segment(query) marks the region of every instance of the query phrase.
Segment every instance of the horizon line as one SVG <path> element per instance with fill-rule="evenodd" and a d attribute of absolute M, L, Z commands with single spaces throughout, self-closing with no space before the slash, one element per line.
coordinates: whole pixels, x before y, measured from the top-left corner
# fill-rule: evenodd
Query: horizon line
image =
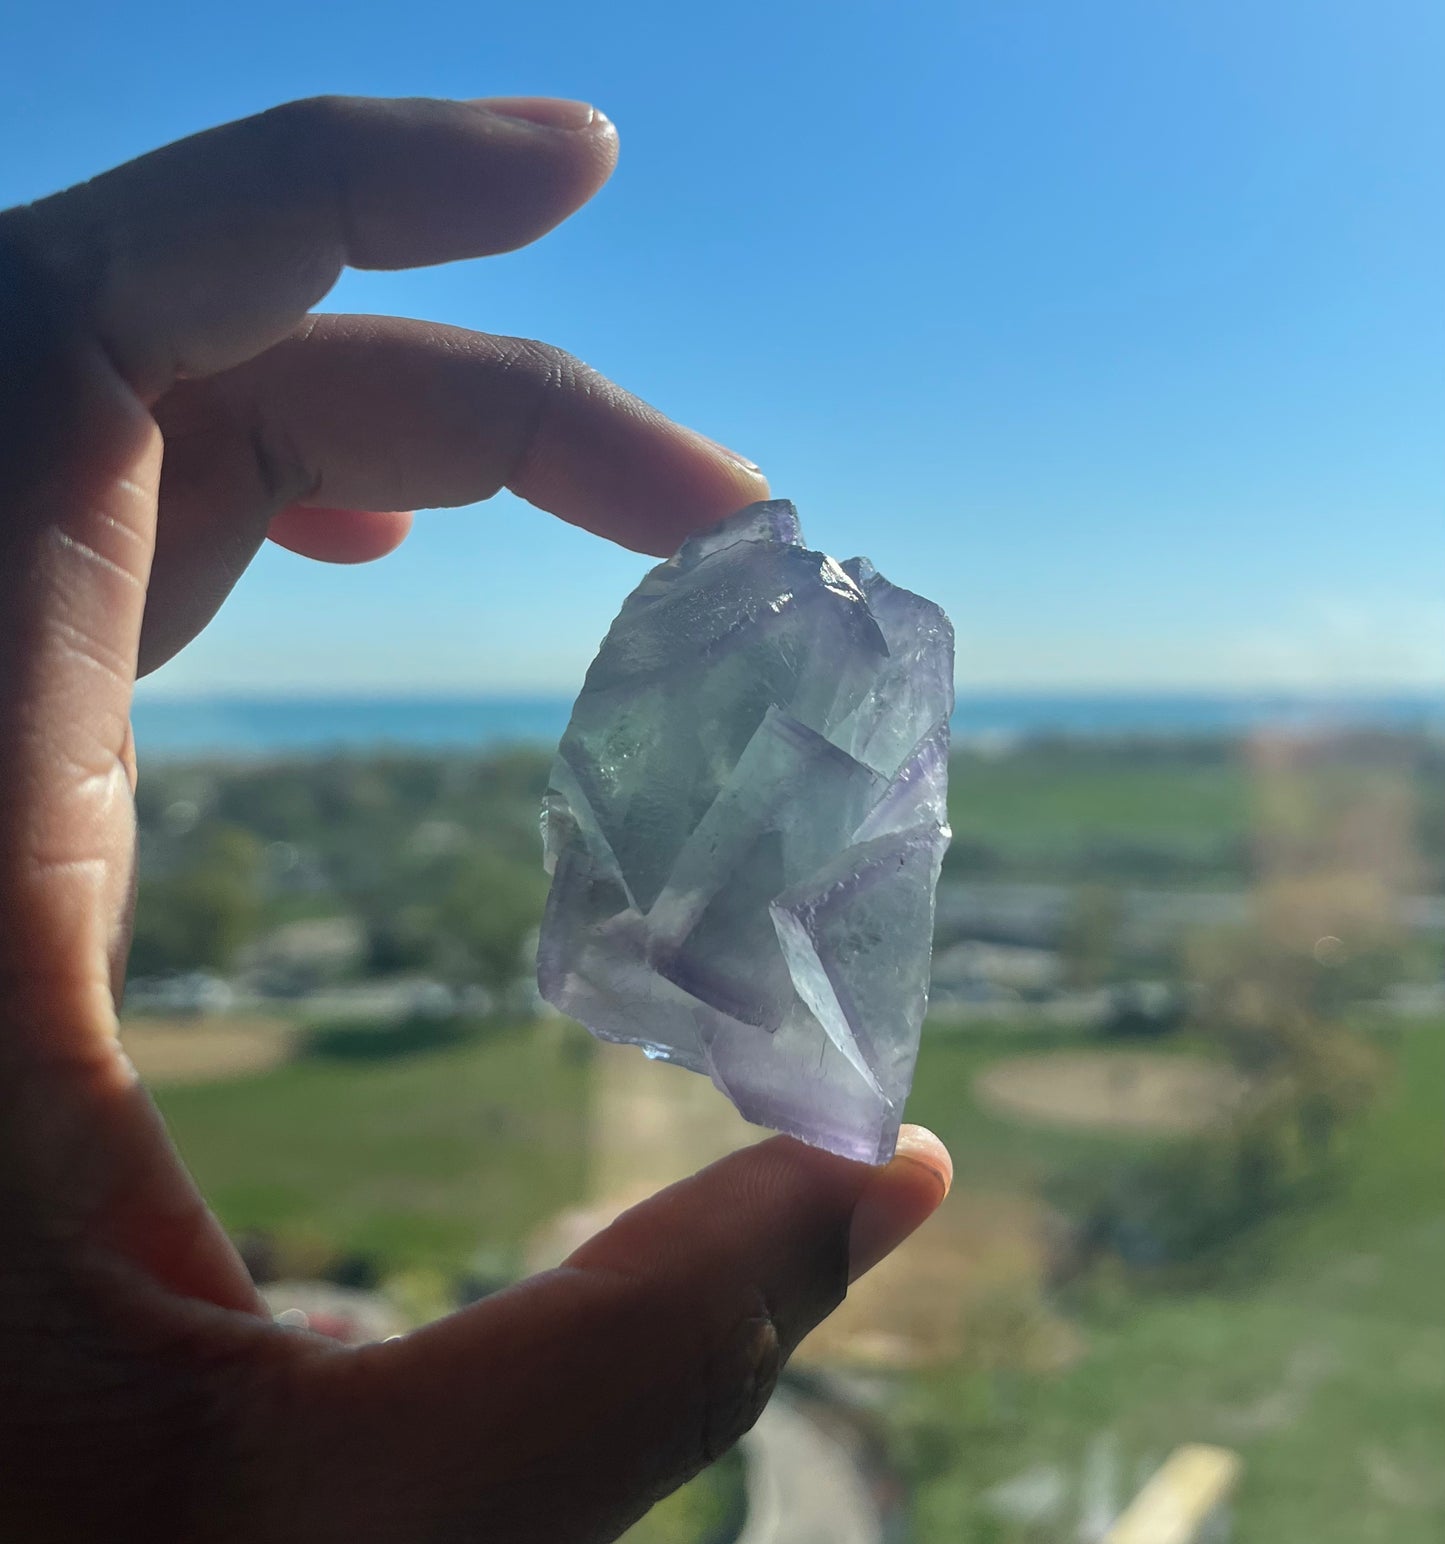
<path fill-rule="evenodd" d="M 957 700 L 1004 697 L 1123 698 L 1250 699 L 1264 697 L 1288 697 L 1335 701 L 1393 698 L 1404 699 L 1445 698 L 1445 680 L 1438 683 L 1377 683 L 1340 685 L 1261 683 L 1206 685 L 1113 684 L 1109 685 L 978 683 L 954 686 Z M 574 697 L 579 687 L 415 688 L 230 687 L 177 689 L 149 688 L 142 682 L 137 685 L 136 700 L 147 704 L 221 702 L 311 702 L 398 703 L 553 702 Z"/>

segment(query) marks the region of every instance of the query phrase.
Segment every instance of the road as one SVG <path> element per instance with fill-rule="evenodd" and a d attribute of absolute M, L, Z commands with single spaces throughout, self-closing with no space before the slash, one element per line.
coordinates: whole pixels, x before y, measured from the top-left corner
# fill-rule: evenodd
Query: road
<path fill-rule="evenodd" d="M 805 1408 L 780 1389 L 743 1445 L 747 1464 L 747 1520 L 735 1544 L 883 1544 L 883 1520 L 866 1481 L 846 1447 L 811 1419 Z"/>

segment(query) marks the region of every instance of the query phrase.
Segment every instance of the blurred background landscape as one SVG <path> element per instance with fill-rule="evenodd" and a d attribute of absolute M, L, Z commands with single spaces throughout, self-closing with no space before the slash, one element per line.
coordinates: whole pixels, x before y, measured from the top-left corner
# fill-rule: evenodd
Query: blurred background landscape
<path fill-rule="evenodd" d="M 593 101 L 620 126 L 620 167 L 600 197 L 536 247 L 478 264 L 344 275 L 325 309 L 407 315 L 552 342 L 763 466 L 818 548 L 858 554 L 946 607 L 959 633 L 952 845 L 939 898 L 934 991 L 910 1113 L 948 1140 L 958 1176 L 945 1210 L 805 1347 L 784 1394 L 740 1453 L 639 1523 L 632 1544 L 1119 1544 L 1115 1518 L 1161 1470 L 1222 1500 L 1200 1544 L 1436 1544 L 1445 1534 L 1445 1321 L 1439 1309 L 1445 1266 L 1445 307 L 1445 9 L 1430 0 L 835 0 L 736 0 L 725 8 L 633 0 L 480 7 L 455 0 L 249 0 L 243 11 L 156 0 L 135 6 L 14 0 L 0 62 L 0 205 L 37 198 L 183 134 L 317 92 L 460 97 L 542 92 Z M 140 901 L 124 1034 L 199 1179 L 287 1319 L 340 1335 L 386 1335 L 551 1262 L 630 1199 L 754 1136 L 705 1081 L 603 1046 L 539 1009 L 530 973 L 543 886 L 536 819 L 549 756 L 593 650 L 645 562 L 502 494 L 487 506 L 429 512 L 385 563 L 330 569 L 268 545 L 211 627 L 138 694 Z"/>
<path fill-rule="evenodd" d="M 952 766 L 953 841 L 939 894 L 934 989 L 909 1116 L 940 1132 L 956 1156 L 956 1190 L 923 1234 L 864 1283 L 800 1354 L 786 1398 L 743 1452 L 637 1525 L 651 1544 L 775 1539 L 1062 1541 L 1094 1539 L 1177 1447 L 1209 1443 L 1244 1463 L 1230 1539 L 1436 1540 L 1445 1521 L 1436 1439 L 1445 1391 L 1438 1283 L 1445 1268 L 1445 968 L 1445 746 L 1426 698 L 1399 703 L 1160 703 L 1136 699 L 965 705 L 961 716 L 1032 717 L 1035 727 L 961 734 Z M 149 726 L 161 742 L 140 783 L 143 864 L 124 1036 L 197 1176 L 279 1306 L 343 1335 L 401 1328 L 554 1262 L 623 1206 L 757 1133 L 703 1080 L 592 1040 L 537 1000 L 531 957 L 543 898 L 536 820 L 549 757 L 541 744 L 288 751 L 253 743 L 245 755 L 164 755 L 163 725 Z M 514 705 L 498 700 L 431 707 L 434 739 L 466 739 L 481 716 L 502 736 Z M 384 705 L 332 704 L 332 734 L 383 732 Z M 214 703 L 221 717 L 271 724 L 267 709 Z M 525 703 L 522 727 L 566 703 Z"/>

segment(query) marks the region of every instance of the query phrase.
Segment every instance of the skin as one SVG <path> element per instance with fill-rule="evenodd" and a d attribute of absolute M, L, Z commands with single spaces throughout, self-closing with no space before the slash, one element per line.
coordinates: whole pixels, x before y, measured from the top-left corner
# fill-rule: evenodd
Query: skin
<path fill-rule="evenodd" d="M 950 1160 L 936 1138 L 910 1127 L 892 1164 L 873 1170 L 777 1137 L 728 1158 L 633 1209 L 555 1270 L 395 1342 L 350 1349 L 271 1325 L 233 1248 L 195 1189 L 119 1045 L 116 1015 L 134 885 L 132 686 L 204 628 L 266 537 L 317 561 L 366 562 L 397 547 L 416 507 L 469 504 L 508 487 L 542 510 L 639 551 L 667 555 L 687 532 L 766 494 L 756 467 L 677 425 L 548 345 L 390 318 L 308 316 L 344 267 L 401 268 L 506 252 L 537 239 L 598 191 L 617 158 L 613 125 L 585 105 L 533 99 L 462 102 L 325 100 L 296 103 L 192 138 L 0 219 L 0 1162 L 0 1537 L 40 1541 L 585 1541 L 612 1539 L 648 1506 L 723 1452 L 756 1418 L 787 1355 L 856 1279 L 922 1223 L 947 1192 Z"/>

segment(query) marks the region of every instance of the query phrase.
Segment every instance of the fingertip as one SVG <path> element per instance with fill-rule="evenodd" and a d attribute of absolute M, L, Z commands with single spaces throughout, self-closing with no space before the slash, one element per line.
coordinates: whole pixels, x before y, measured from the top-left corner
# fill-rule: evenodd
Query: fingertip
<path fill-rule="evenodd" d="M 493 97 L 472 99 L 468 104 L 525 131 L 540 129 L 576 136 L 586 136 L 608 162 L 615 162 L 619 137 L 615 123 L 602 111 L 590 103 L 578 100 L 546 97 Z"/>
<path fill-rule="evenodd" d="M 502 117 L 522 122 L 528 125 L 573 132 L 611 127 L 610 121 L 591 104 L 580 100 L 546 97 L 527 97 L 505 96 L 472 99 L 469 104 Z"/>
<path fill-rule="evenodd" d="M 659 557 L 670 557 L 687 537 L 753 503 L 771 498 L 770 481 L 758 465 L 740 453 L 692 429 L 676 425 L 682 465 L 695 481 L 697 491 L 668 512 L 672 517 L 655 529 L 649 550 Z"/>
<path fill-rule="evenodd" d="M 953 1179 L 953 1161 L 948 1149 L 937 1135 L 921 1125 L 905 1124 L 900 1128 L 894 1159 L 901 1159 L 920 1165 L 929 1171 L 942 1188 L 940 1200 L 949 1194 Z"/>
<path fill-rule="evenodd" d="M 619 142 L 616 126 L 606 114 L 588 102 L 551 97 L 492 97 L 472 99 L 465 105 L 486 113 L 494 120 L 502 120 L 506 128 L 522 135 L 541 135 L 565 153 L 582 152 L 595 178 L 594 193 L 610 176 L 617 162 Z"/>
<path fill-rule="evenodd" d="M 281 547 L 314 560 L 336 564 L 358 564 L 374 561 L 398 549 L 412 528 L 413 513 L 401 511 L 371 511 L 290 505 L 271 520 L 266 536 Z"/>
<path fill-rule="evenodd" d="M 553 416 L 556 424 L 565 420 L 566 440 L 556 437 L 556 455 L 533 458 L 512 490 L 539 507 L 638 552 L 663 559 L 671 557 L 689 536 L 771 495 L 768 479 L 757 465 L 742 455 L 645 407 L 632 421 L 652 432 L 622 442 L 617 438 L 615 414 L 598 412 L 599 402 L 586 401 Z"/>
<path fill-rule="evenodd" d="M 648 537 L 638 547 L 649 555 L 665 559 L 672 557 L 689 537 L 733 515 L 750 505 L 771 498 L 771 490 L 766 476 L 756 467 L 751 468 L 728 452 L 712 451 L 713 464 L 705 475 L 698 478 L 698 495 L 666 511 L 663 517 L 648 528 Z"/>
<path fill-rule="evenodd" d="M 936 1211 L 950 1191 L 953 1170 L 951 1158 L 940 1139 L 921 1126 L 903 1126 L 893 1158 L 871 1176 L 854 1209 L 849 1236 L 849 1281 L 854 1282 L 894 1251 Z"/>

